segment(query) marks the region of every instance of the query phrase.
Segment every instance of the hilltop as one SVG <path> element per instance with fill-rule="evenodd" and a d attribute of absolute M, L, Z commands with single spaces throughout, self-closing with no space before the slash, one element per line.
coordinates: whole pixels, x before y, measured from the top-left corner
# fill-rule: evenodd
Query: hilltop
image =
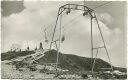
<path fill-rule="evenodd" d="M 90 71 L 92 67 L 92 62 L 91 64 L 92 58 L 85 57 L 69 54 L 59 53 L 59 57 L 58 61 L 59 61 L 58 67 L 62 69 L 67 69 L 74 72 L 81 71 L 81 72 L 86 71 Z M 50 50 L 52 51 L 48 51 L 44 53 L 45 55 L 36 61 L 40 64 L 51 63 L 56 63 L 57 51 L 55 50 Z M 3 53 L 1 54 L 1 58 L 2 62 L 4 60 L 10 60 L 14 58 L 23 56 L 30 55 L 36 53 L 33 51 L 22 51 L 20 52 L 9 52 Z M 102 69 L 100 68 L 110 68 L 110 64 L 107 62 L 101 59 L 97 58 L 96 60 L 95 69 L 93 70 L 98 71 Z M 125 72 L 126 72 L 126 69 L 125 68 L 115 67 L 113 65 L 114 69 L 115 69 Z"/>

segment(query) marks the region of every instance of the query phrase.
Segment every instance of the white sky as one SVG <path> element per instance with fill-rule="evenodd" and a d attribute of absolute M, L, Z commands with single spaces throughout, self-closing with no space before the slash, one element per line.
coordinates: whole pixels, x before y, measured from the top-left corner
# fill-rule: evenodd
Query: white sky
<path fill-rule="evenodd" d="M 55 22 L 59 6 L 60 6 L 66 3 L 71 3 L 84 4 L 81 2 L 46 2 L 36 1 L 32 2 L 28 1 L 25 1 L 23 5 L 26 7 L 24 10 L 19 13 L 11 14 L 10 16 L 6 17 L 2 17 L 2 52 L 9 50 L 10 46 L 14 43 L 21 45 L 22 49 L 26 49 L 27 41 L 31 49 L 35 49 L 36 44 L 39 44 L 39 42 L 43 42 L 44 49 L 49 47 L 44 43 L 44 32 L 41 30 L 49 26 L 47 33 L 49 41 L 51 38 L 51 32 L 53 32 L 53 29 Z M 100 8 L 97 8 L 96 11 L 97 16 L 103 33 L 110 57 L 114 66 L 117 66 L 126 67 L 126 2 L 113 2 L 109 4 Z M 65 26 L 65 32 L 64 30 L 66 40 L 61 45 L 61 52 L 67 54 L 73 54 L 81 56 L 90 57 L 91 57 L 90 46 L 90 18 L 88 17 L 83 17 L 82 15 L 69 24 Z M 62 20 L 62 25 L 64 25 L 67 23 L 75 17 L 81 14 L 82 12 L 73 11 L 68 15 L 64 14 Z M 101 45 L 101 39 L 98 35 L 97 27 L 95 21 L 93 23 L 93 36 L 95 40 L 94 41 L 95 46 L 97 45 Z M 87 6 L 92 8 L 106 2 L 86 2 Z M 103 50 L 100 50 L 99 53 L 98 57 L 103 59 L 107 61 L 107 56 Z"/>

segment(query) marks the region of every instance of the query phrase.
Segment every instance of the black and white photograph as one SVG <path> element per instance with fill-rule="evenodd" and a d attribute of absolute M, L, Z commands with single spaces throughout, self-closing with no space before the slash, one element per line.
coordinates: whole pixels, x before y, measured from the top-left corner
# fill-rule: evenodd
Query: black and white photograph
<path fill-rule="evenodd" d="M 1 62 L 1 79 L 4 80 L 6 79 L 11 80 L 19 79 L 24 80 L 87 80 L 107 80 L 105 79 L 113 80 L 117 79 L 122 80 L 127 80 L 127 1 L 107 1 L 103 0 L 101 1 L 91 0 L 93 1 L 86 0 L 82 0 L 78 1 L 78 0 L 73 1 L 67 0 L 58 0 L 52 1 L 48 0 L 2 0 L 1 3 Z"/>

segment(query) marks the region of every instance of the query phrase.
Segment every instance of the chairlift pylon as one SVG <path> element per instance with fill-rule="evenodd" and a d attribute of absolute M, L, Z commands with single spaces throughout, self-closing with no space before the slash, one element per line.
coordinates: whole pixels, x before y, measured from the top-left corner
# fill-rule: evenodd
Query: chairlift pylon
<path fill-rule="evenodd" d="M 111 63 L 107 49 L 106 44 L 105 44 L 101 29 L 100 28 L 96 15 L 94 13 L 94 17 L 92 14 L 94 10 L 84 5 L 71 4 L 67 4 L 62 6 L 59 8 L 59 9 L 57 17 L 56 22 L 53 33 L 52 39 L 50 45 L 50 49 L 51 49 L 53 41 L 54 41 L 54 37 L 55 35 L 56 29 L 58 22 L 60 14 L 64 13 L 63 12 L 63 9 L 66 8 L 67 9 L 66 14 L 68 14 L 72 11 L 70 10 L 74 8 L 73 7 L 77 5 L 77 7 L 81 7 L 80 8 L 76 10 L 79 10 L 84 11 L 83 16 L 88 15 L 89 14 L 91 22 L 90 26 L 91 24 L 91 32 L 90 30 L 91 34 L 91 50 L 92 58 L 92 62 L 91 62 L 93 66 L 93 52 L 94 48 L 93 43 L 92 28 L 92 19 L 95 19 L 97 23 L 98 27 L 102 40 L 102 42 L 103 42 L 105 47 L 102 47 L 105 49 L 110 63 L 112 71 L 113 71 L 113 65 L 112 67 Z M 61 41 L 62 43 L 65 39 L 65 36 L 63 36 L 62 35 L 61 40 L 57 42 L 59 42 L 59 45 L 57 49 L 58 54 L 57 55 L 58 57 L 57 56 L 57 62 L 55 63 L 58 63 L 58 58 L 59 56 L 58 55 L 59 55 L 60 43 L 60 42 Z M 92 75 L 94 72 L 93 71 L 93 67 L 92 70 Z M 68 10 L 67 8 L 68 5 Z M 61 25 L 61 20 L 60 23 Z M 60 34 L 61 36 L 61 31 Z M 61 29 L 61 26 L 60 27 Z"/>

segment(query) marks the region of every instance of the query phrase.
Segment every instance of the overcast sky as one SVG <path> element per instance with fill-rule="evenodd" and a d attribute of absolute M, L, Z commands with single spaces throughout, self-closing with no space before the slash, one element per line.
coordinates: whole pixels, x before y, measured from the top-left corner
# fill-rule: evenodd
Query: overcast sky
<path fill-rule="evenodd" d="M 2 48 L 2 52 L 4 52 L 8 51 L 11 45 L 15 43 L 15 44 L 19 44 L 23 50 L 27 48 L 27 41 L 31 49 L 34 49 L 37 43 L 38 45 L 40 41 L 41 43 L 42 41 L 44 49 L 49 47 L 48 46 L 44 41 L 44 34 L 43 29 L 47 27 L 47 37 L 50 41 L 53 30 L 53 26 L 54 27 L 57 14 L 57 13 L 59 6 L 69 3 L 83 4 L 83 2 L 45 2 L 37 1 L 31 2 L 33 1 L 16 2 L 12 1 L 11 3 L 7 1 L 8 2 L 2 2 Z M 114 66 L 117 66 L 126 67 L 126 2 L 112 2 L 108 4 L 99 8 L 95 9 L 96 14 L 106 43 L 110 57 Z M 62 19 L 62 25 L 66 25 L 62 30 L 62 34 L 65 35 L 65 40 L 61 45 L 61 52 L 67 54 L 73 54 L 86 57 L 91 57 L 91 53 L 90 50 L 91 46 L 90 41 L 90 18 L 89 16 L 83 17 L 82 14 L 84 12 L 78 11 L 71 11 L 70 15 L 63 14 Z M 97 26 L 95 20 L 93 22 L 93 31 L 94 47 L 101 46 L 102 46 L 101 38 L 100 38 Z M 93 2 L 89 1 L 91 2 L 85 2 L 85 3 L 88 7 L 93 8 L 102 4 L 107 3 L 105 2 Z M 106 52 L 102 48 L 99 52 L 98 57 L 103 59 L 104 60 L 108 61 Z M 74 18 L 75 18 L 75 20 L 71 22 L 70 21 Z M 94 53 L 95 55 L 95 50 Z"/>

